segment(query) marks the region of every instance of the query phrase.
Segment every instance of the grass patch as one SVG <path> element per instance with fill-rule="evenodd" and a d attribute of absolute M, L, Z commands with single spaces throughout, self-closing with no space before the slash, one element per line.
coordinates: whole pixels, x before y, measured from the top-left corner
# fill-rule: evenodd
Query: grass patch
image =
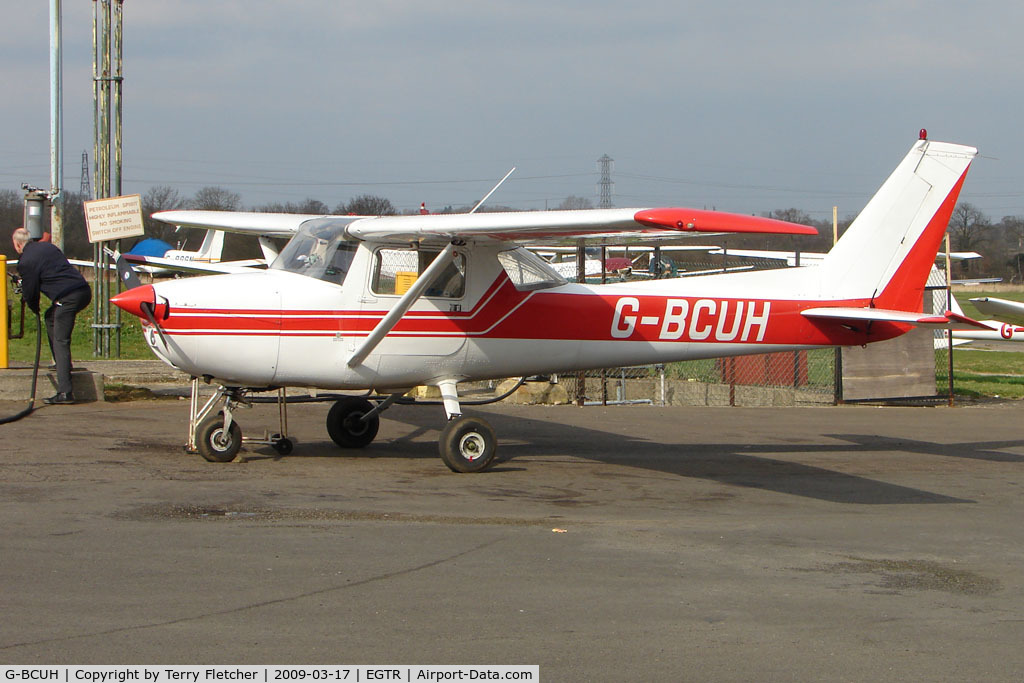
<path fill-rule="evenodd" d="M 953 370 L 954 392 L 958 395 L 973 397 L 1024 398 L 1024 352 L 1000 352 L 954 348 L 953 353 L 954 372 Z M 948 391 L 948 374 L 944 365 L 937 369 L 936 381 L 940 392 Z"/>
<path fill-rule="evenodd" d="M 1024 376 L 1024 352 L 1002 351 L 990 351 L 953 348 L 954 373 L 961 371 L 977 374 L 987 374 L 1013 376 Z"/>
<path fill-rule="evenodd" d="M 135 360 L 155 358 L 144 340 L 140 319 L 126 314 L 121 317 L 121 356 L 116 355 L 115 334 L 111 334 L 110 357 Z M 96 303 L 95 296 L 93 302 L 76 316 L 76 322 L 72 337 L 71 353 L 73 358 L 83 360 L 100 357 L 95 352 L 93 321 Z M 9 360 L 30 363 L 34 360 L 36 338 L 37 316 L 25 308 L 24 333 L 22 338 L 9 340 Z M 21 297 L 13 295 L 8 282 L 8 301 L 13 304 L 11 325 L 15 332 L 20 325 Z M 45 365 L 52 362 L 44 329 L 42 333 L 41 363 Z M 41 301 L 39 321 L 43 325 L 42 315 L 50 305 L 49 300 L 42 296 Z M 110 320 L 114 323 L 117 309 L 111 305 Z"/>

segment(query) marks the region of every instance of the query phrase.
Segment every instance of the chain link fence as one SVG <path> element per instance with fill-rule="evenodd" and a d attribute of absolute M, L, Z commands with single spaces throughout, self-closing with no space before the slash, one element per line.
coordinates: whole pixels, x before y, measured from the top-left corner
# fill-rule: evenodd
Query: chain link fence
<path fill-rule="evenodd" d="M 840 349 L 824 348 L 631 367 L 614 368 L 555 374 L 550 379 L 562 387 L 566 400 L 581 405 L 611 405 L 641 403 L 687 406 L 777 406 L 832 405 L 843 401 L 842 353 Z M 904 398 L 930 400 L 952 397 L 952 356 L 946 332 L 939 330 L 934 332 L 934 384 L 929 376 L 924 383 L 925 395 Z M 938 314 L 951 309 L 945 271 L 934 268 L 929 279 L 925 307 Z M 694 268 L 728 268 L 731 264 L 725 256 L 716 262 L 682 264 L 674 263 L 663 271 L 675 273 Z M 778 260 L 757 263 L 757 267 L 780 267 Z M 928 393 L 927 386 L 934 386 L 934 393 Z M 629 275 L 619 275 L 622 280 L 631 279 Z"/>
<path fill-rule="evenodd" d="M 835 391 L 836 353 L 834 349 L 816 349 L 737 357 L 699 360 L 663 364 L 566 373 L 552 378 L 562 385 L 570 401 L 585 405 L 639 403 L 687 406 L 782 406 L 834 404 L 837 399 Z"/>

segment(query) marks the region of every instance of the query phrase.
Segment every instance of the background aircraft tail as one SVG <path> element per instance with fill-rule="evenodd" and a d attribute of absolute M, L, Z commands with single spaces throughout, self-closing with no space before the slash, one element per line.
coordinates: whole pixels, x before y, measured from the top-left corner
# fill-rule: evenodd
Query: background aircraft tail
<path fill-rule="evenodd" d="M 836 299 L 871 299 L 872 307 L 887 309 L 920 312 L 927 277 L 941 243 L 968 169 L 978 150 L 971 147 L 922 139 L 918 141 L 869 202 L 826 257 L 819 269 L 822 296 Z"/>
<path fill-rule="evenodd" d="M 214 263 L 221 261 L 224 242 L 225 232 L 221 230 L 210 229 L 207 230 L 202 243 L 195 256 L 196 260 Z"/>

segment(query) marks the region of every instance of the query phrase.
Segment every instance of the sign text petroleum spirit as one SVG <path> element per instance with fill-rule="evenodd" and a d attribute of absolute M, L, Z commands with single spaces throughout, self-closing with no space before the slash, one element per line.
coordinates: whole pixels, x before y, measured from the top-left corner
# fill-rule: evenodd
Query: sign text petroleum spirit
<path fill-rule="evenodd" d="M 611 327 L 611 336 L 616 339 L 630 339 L 640 328 L 642 336 L 647 337 L 642 331 L 644 327 L 658 328 L 657 339 L 665 341 L 702 341 L 712 339 L 719 342 L 748 341 L 762 342 L 768 325 L 771 306 L 771 301 L 756 301 L 670 298 L 666 299 L 657 298 L 643 305 L 638 297 L 621 297 L 617 300 Z M 653 304 L 659 305 L 653 316 L 649 314 Z"/>

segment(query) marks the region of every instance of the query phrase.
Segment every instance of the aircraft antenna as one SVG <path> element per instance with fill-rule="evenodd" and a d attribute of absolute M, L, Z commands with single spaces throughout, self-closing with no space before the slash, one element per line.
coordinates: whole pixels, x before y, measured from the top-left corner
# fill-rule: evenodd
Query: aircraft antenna
<path fill-rule="evenodd" d="M 598 189 L 600 198 L 599 203 L 599 208 L 606 209 L 613 207 L 611 196 L 614 184 L 611 178 L 611 171 L 613 160 L 609 155 L 605 154 L 597 160 L 600 166 L 601 177 L 598 185 Z"/>
<path fill-rule="evenodd" d="M 470 214 L 475 213 L 484 203 L 504 182 L 517 168 L 513 167 L 480 201 L 468 212 Z"/>

